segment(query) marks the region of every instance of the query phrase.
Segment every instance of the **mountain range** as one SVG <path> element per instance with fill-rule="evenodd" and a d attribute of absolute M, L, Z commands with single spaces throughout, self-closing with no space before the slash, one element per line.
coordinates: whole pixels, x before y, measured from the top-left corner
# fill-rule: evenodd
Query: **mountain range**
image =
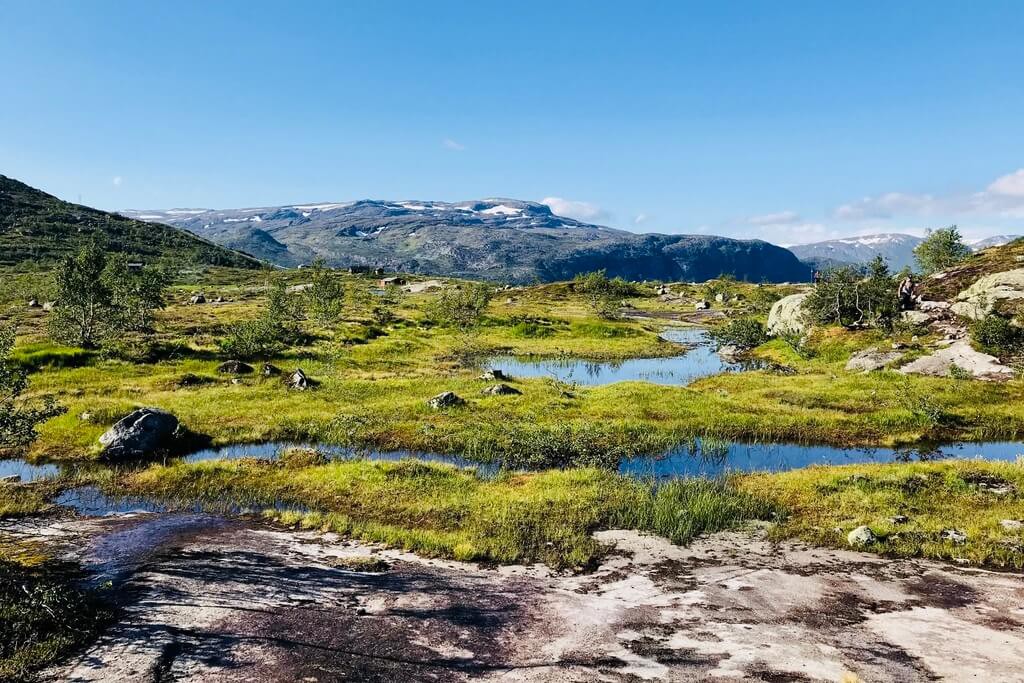
<path fill-rule="evenodd" d="M 262 264 L 256 259 L 210 242 L 191 233 L 164 225 L 156 225 L 64 201 L 9 177 L 0 175 L 0 266 L 50 266 L 93 236 L 101 236 L 110 250 L 123 252 L 147 261 L 176 266 L 213 265 L 258 269 Z"/>
<path fill-rule="evenodd" d="M 923 238 L 906 234 L 888 233 L 836 239 L 813 243 L 789 246 L 789 248 L 800 260 L 817 269 L 843 265 L 855 265 L 867 263 L 880 254 L 894 271 L 915 266 L 914 249 L 922 242 Z M 969 243 L 970 247 L 976 251 L 995 246 L 1003 245 L 1021 237 L 1016 235 L 1000 235 Z"/>
<path fill-rule="evenodd" d="M 333 267 L 379 267 L 392 271 L 480 278 L 515 283 L 568 279 L 580 273 L 603 269 L 610 275 L 636 280 L 649 279 L 701 281 L 727 274 L 743 280 L 773 282 L 808 280 L 811 270 L 786 249 L 758 240 L 743 240 L 701 235 L 637 234 L 559 216 L 540 203 L 510 199 L 485 199 L 460 202 L 366 200 L 342 203 L 323 203 L 226 210 L 190 209 L 123 211 L 125 217 L 176 226 L 233 249 L 240 250 L 282 266 L 296 266 L 320 257 Z"/>

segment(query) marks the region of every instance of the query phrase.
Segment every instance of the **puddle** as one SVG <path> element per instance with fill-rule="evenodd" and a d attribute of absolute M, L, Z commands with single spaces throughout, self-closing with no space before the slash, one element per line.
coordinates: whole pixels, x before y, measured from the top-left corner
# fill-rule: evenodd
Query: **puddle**
<path fill-rule="evenodd" d="M 15 475 L 20 477 L 20 481 L 24 483 L 35 481 L 41 479 L 58 475 L 60 471 L 58 465 L 48 464 L 31 464 L 21 459 L 10 459 L 8 460 L 0 460 L 0 478 Z"/>
<path fill-rule="evenodd" d="M 684 477 L 717 477 L 729 472 L 769 471 L 773 472 L 790 470 L 815 465 L 837 465 L 863 463 L 883 463 L 954 459 L 975 459 L 1013 462 L 1024 454 L 1024 442 L 992 442 L 988 443 L 957 443 L 925 448 L 842 448 L 788 444 L 759 444 L 727 443 L 720 445 L 705 445 L 698 443 L 692 446 L 681 447 L 662 457 L 647 456 L 625 459 L 620 464 L 619 471 L 624 474 L 662 479 Z"/>
<path fill-rule="evenodd" d="M 679 356 L 618 361 L 597 361 L 582 359 L 555 359 L 537 360 L 508 356 L 493 356 L 484 363 L 487 368 L 501 371 L 512 377 L 552 377 L 563 382 L 592 386 L 625 381 L 645 381 L 657 384 L 686 385 L 700 378 L 730 371 L 738 371 L 752 368 L 752 364 L 726 362 L 719 357 L 704 328 L 673 328 L 662 333 L 662 338 L 691 347 L 687 352 Z"/>

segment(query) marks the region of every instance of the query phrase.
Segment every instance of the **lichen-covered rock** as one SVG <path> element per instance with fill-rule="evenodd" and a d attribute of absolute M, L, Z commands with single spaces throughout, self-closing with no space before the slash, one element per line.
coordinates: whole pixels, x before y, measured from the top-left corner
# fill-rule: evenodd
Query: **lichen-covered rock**
<path fill-rule="evenodd" d="M 455 393 L 450 391 L 446 391 L 433 397 L 427 401 L 428 406 L 436 410 L 460 406 L 466 402 Z"/>
<path fill-rule="evenodd" d="M 486 395 L 520 395 L 521 391 L 504 383 L 500 383 L 488 387 L 482 390 L 482 393 Z"/>
<path fill-rule="evenodd" d="M 951 309 L 955 314 L 973 319 L 979 319 L 991 312 L 998 302 L 1010 300 L 1024 299 L 1024 269 L 1017 269 L 1008 271 L 986 275 L 980 278 L 968 288 L 957 295 Z"/>
<path fill-rule="evenodd" d="M 773 335 L 794 334 L 802 334 L 808 327 L 805 314 L 802 306 L 809 293 L 800 293 L 787 296 L 775 302 L 770 310 L 767 323 L 768 332 Z"/>
<path fill-rule="evenodd" d="M 710 309 L 710 304 L 707 300 L 701 299 L 696 302 L 694 307 L 696 311 L 706 310 Z"/>
<path fill-rule="evenodd" d="M 250 374 L 255 371 L 253 367 L 239 360 L 229 360 L 218 366 L 217 371 L 221 373 L 238 375 L 243 374 Z"/>
<path fill-rule="evenodd" d="M 160 451 L 171 450 L 179 434 L 179 420 L 172 414 L 163 410 L 148 407 L 138 409 L 121 419 L 98 439 L 103 448 L 102 457 L 111 460 L 121 460 L 146 457 Z"/>
<path fill-rule="evenodd" d="M 952 365 L 968 373 L 976 379 L 987 380 L 1002 380 L 1011 379 L 1014 375 L 1013 369 L 1000 363 L 996 357 L 974 350 L 967 341 L 958 340 L 930 355 L 919 358 L 898 369 L 903 374 L 918 374 L 943 377 L 950 376 Z"/>
<path fill-rule="evenodd" d="M 944 529 L 940 532 L 940 538 L 949 541 L 954 544 L 964 544 L 967 540 L 967 536 L 964 532 L 954 528 Z"/>
<path fill-rule="evenodd" d="M 874 347 L 871 347 L 858 352 L 852 355 L 845 367 L 846 370 L 852 372 L 869 372 L 883 369 L 887 365 L 896 361 L 902 358 L 903 354 L 897 351 L 890 351 L 884 352 Z"/>
<path fill-rule="evenodd" d="M 295 390 L 304 391 L 313 387 L 315 382 L 308 377 L 301 368 L 297 368 L 286 380 L 288 387 Z"/>
<path fill-rule="evenodd" d="M 274 365 L 270 363 L 263 363 L 261 370 L 261 375 L 264 377 L 272 377 L 281 375 L 282 373 L 281 369 Z"/>
<path fill-rule="evenodd" d="M 847 537 L 848 544 L 857 547 L 867 545 L 876 541 L 877 537 L 868 526 L 859 526 L 850 532 Z"/>
<path fill-rule="evenodd" d="M 499 369 L 489 369 L 480 375 L 479 379 L 487 381 L 493 381 L 510 380 L 509 376 Z"/>

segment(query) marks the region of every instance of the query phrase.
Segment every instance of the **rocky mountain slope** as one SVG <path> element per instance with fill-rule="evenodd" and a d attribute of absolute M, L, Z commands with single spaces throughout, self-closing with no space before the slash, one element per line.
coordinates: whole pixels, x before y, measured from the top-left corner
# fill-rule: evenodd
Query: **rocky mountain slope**
<path fill-rule="evenodd" d="M 831 266 L 868 263 L 879 254 L 884 257 L 893 271 L 915 266 L 913 251 L 924 239 L 909 234 L 888 233 L 844 238 L 813 243 L 791 246 L 790 250 L 802 261 L 816 268 L 822 268 Z M 1018 235 L 999 235 L 968 243 L 973 250 L 978 251 L 995 246 L 1003 245 L 1017 239 Z"/>
<path fill-rule="evenodd" d="M 801 260 L 818 268 L 840 265 L 867 263 L 879 255 L 884 257 L 892 270 L 899 270 L 906 266 L 914 266 L 913 250 L 923 239 L 911 235 L 894 233 L 870 235 L 837 239 L 814 243 L 791 246 L 790 250 Z"/>
<path fill-rule="evenodd" d="M 239 249 L 284 266 L 294 266 L 322 256 L 332 266 L 377 266 L 393 271 L 459 276 L 512 282 L 549 281 L 570 278 L 580 273 L 605 268 L 609 275 L 635 279 L 704 280 L 728 273 L 742 280 L 775 282 L 808 280 L 811 271 L 789 251 L 762 241 L 691 235 L 635 234 L 557 216 L 544 204 L 507 199 L 492 199 L 457 203 L 365 201 L 225 210 L 177 209 L 162 211 L 124 211 L 125 217 L 165 223 L 194 232 L 224 246 Z"/>
<path fill-rule="evenodd" d="M 14 179 L 0 175 L 0 266 L 50 265 L 96 233 L 105 236 L 109 248 L 141 259 L 173 265 L 214 265 L 253 268 L 262 266 L 258 261 L 248 256 L 212 243 L 193 234 L 170 226 L 144 222 L 63 201 Z"/>

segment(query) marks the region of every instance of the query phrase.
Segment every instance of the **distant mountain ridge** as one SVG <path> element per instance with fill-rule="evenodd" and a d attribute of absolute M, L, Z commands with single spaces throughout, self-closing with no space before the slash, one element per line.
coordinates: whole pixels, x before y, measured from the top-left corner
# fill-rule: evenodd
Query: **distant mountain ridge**
<path fill-rule="evenodd" d="M 183 266 L 212 265 L 252 268 L 263 266 L 256 259 L 210 242 L 193 234 L 171 226 L 148 223 L 64 201 L 12 178 L 0 175 L 0 266 L 17 266 L 27 263 L 38 265 L 51 265 L 94 235 L 102 235 L 110 249 L 162 264 Z"/>
<path fill-rule="evenodd" d="M 250 253 L 282 266 L 295 266 L 321 257 L 334 267 L 357 266 L 381 267 L 394 271 L 479 278 L 518 283 L 567 279 L 583 272 L 604 269 L 611 275 L 630 279 L 705 280 L 727 274 L 749 281 L 806 281 L 811 271 L 786 249 L 758 240 L 742 240 L 700 235 L 637 234 L 558 216 L 542 203 L 498 198 L 460 202 L 367 200 L 224 210 L 187 209 L 123 211 L 124 216 L 174 225 L 223 245 Z"/>
<path fill-rule="evenodd" d="M 839 265 L 862 264 L 869 262 L 878 255 L 884 257 L 892 270 L 896 271 L 915 265 L 914 250 L 923 240 L 923 238 L 901 233 L 884 233 L 835 239 L 814 243 L 790 246 L 789 249 L 802 261 L 816 268 L 822 268 Z M 1015 235 L 999 235 L 969 243 L 970 247 L 975 251 L 1008 243 L 1020 237 Z"/>

